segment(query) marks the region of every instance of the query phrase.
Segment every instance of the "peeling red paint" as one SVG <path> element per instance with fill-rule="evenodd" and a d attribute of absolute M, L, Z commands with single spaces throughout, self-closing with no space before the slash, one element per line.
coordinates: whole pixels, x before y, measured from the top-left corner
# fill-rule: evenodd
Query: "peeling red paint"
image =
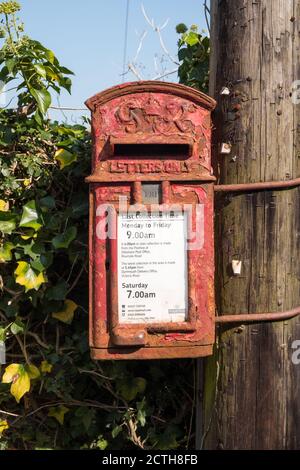
<path fill-rule="evenodd" d="M 215 102 L 205 95 L 185 86 L 161 82 L 135 82 L 114 87 L 89 99 L 86 104 L 92 111 L 93 151 L 92 175 L 86 179 L 90 184 L 90 343 L 93 359 L 141 359 L 187 357 L 198 357 L 211 354 L 214 341 L 214 316 L 215 312 L 214 293 L 213 189 L 214 178 L 212 174 L 210 155 L 211 135 L 210 114 Z M 195 231 L 200 218 L 196 210 L 198 203 L 203 207 L 204 236 L 202 245 L 188 252 L 188 275 L 189 309 L 187 321 L 182 323 L 152 324 L 119 324 L 118 316 L 117 265 L 117 240 L 101 240 L 97 235 L 97 229 L 105 220 L 105 213 L 97 213 L 98 206 L 104 203 L 117 209 L 120 196 L 126 197 L 129 204 L 142 204 L 141 185 L 143 181 L 162 182 L 162 204 L 160 210 L 166 209 L 168 204 L 191 205 L 193 214 L 190 229 Z M 149 144 L 160 153 L 160 144 L 170 144 L 175 151 L 174 156 L 167 153 L 138 158 L 129 154 L 134 144 Z M 128 154 L 117 155 L 118 145 L 123 145 Z M 185 154 L 175 153 L 178 148 L 187 150 Z"/>

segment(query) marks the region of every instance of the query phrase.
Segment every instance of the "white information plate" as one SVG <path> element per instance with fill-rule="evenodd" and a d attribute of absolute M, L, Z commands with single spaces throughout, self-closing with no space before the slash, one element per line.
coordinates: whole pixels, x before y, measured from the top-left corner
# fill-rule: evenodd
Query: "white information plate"
<path fill-rule="evenodd" d="M 185 215 L 181 213 L 129 213 L 118 214 L 118 238 L 117 242 L 118 276 L 118 310 L 120 323 L 154 323 L 183 322 L 187 320 L 188 310 L 187 254 L 186 245 L 186 227 L 187 221 Z"/>

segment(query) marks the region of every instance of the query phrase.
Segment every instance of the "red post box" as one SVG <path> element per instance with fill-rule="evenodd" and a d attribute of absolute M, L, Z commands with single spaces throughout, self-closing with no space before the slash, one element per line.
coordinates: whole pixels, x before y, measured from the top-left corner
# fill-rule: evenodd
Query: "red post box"
<path fill-rule="evenodd" d="M 215 312 L 214 289 L 213 192 L 214 177 L 211 166 L 211 111 L 215 105 L 214 100 L 202 93 L 186 86 L 166 82 L 144 81 L 117 86 L 91 97 L 86 103 L 92 114 L 93 151 L 92 174 L 86 179 L 90 186 L 90 338 L 91 354 L 94 359 L 150 359 L 196 357 L 211 355 L 214 341 Z"/>

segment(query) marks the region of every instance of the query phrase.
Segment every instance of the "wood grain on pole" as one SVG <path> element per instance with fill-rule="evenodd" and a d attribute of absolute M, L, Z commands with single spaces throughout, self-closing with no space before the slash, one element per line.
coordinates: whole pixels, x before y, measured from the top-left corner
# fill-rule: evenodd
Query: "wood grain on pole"
<path fill-rule="evenodd" d="M 300 0 L 211 0 L 212 29 L 211 95 L 219 101 L 215 116 L 214 164 L 219 184 L 233 184 L 292 179 L 300 176 L 300 104 L 294 104 L 291 96 L 293 80 L 300 79 L 299 55 L 300 37 Z M 203 440 L 203 448 L 246 449 L 300 449 L 300 366 L 292 363 L 293 341 L 300 340 L 300 321 L 298 317 L 287 321 L 272 323 L 219 326 L 219 339 L 215 357 L 207 361 L 205 378 Z M 230 195 L 216 193 L 216 249 L 217 307 L 219 312 L 235 313 L 244 312 L 268 312 L 292 309 L 300 304 L 300 187 L 253 192 Z M 230 266 L 233 259 L 242 260 L 242 274 L 234 277 Z M 219 154 L 221 143 L 232 143 L 231 154 Z M 230 88 L 230 95 L 220 95 L 223 86 Z"/>

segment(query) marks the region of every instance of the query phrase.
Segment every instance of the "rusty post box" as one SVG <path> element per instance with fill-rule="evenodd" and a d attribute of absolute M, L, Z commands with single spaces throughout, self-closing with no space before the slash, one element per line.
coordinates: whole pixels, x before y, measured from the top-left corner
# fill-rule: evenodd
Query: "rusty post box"
<path fill-rule="evenodd" d="M 211 165 L 211 111 L 215 105 L 214 100 L 200 92 L 179 84 L 151 81 L 143 81 L 116 86 L 98 94 L 87 100 L 86 104 L 92 113 L 93 152 L 92 173 L 86 180 L 90 185 L 90 294 L 90 338 L 91 354 L 94 359 L 150 359 L 196 357 L 211 355 L 213 346 L 215 321 L 214 280 L 213 203 L 214 181 Z"/>

